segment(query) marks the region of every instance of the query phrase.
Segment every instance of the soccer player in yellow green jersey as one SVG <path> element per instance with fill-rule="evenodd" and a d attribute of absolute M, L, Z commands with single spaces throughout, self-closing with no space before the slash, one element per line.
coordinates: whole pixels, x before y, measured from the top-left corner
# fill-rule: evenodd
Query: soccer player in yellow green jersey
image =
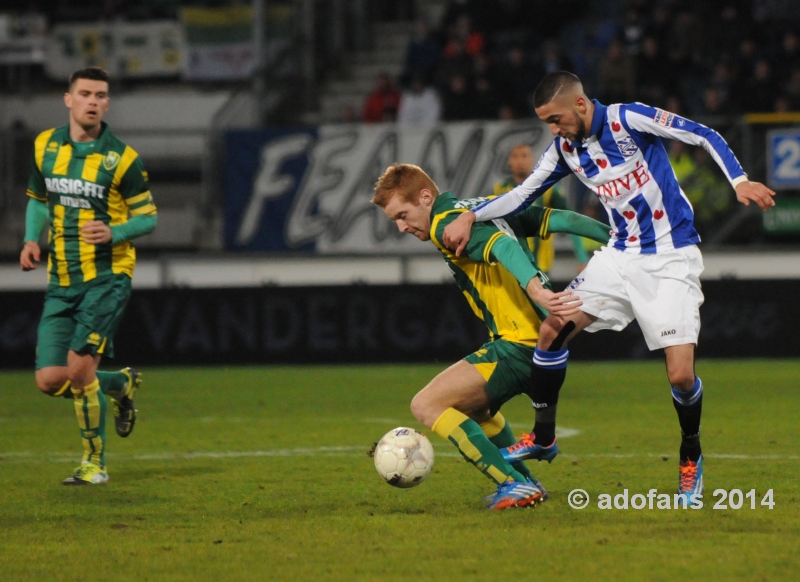
<path fill-rule="evenodd" d="M 92 67 L 73 72 L 63 99 L 69 111 L 69 125 L 42 132 L 37 136 L 28 188 L 25 240 L 20 257 L 21 270 L 35 269 L 40 258 L 39 237 L 49 221 L 48 287 L 38 331 L 35 379 L 40 390 L 47 395 L 73 397 L 84 450 L 81 465 L 63 483 L 67 485 L 97 484 L 109 481 L 105 465 L 105 426 L 108 395 L 114 407 L 116 433 L 125 438 L 136 423 L 133 396 L 142 376 L 130 367 L 117 372 L 98 372 L 101 356 L 113 357 L 113 337 L 129 298 L 136 255 L 130 241 L 155 229 L 157 216 L 142 162 L 136 152 L 113 135 L 102 120 L 109 107 L 108 75 L 101 69 Z"/>
<path fill-rule="evenodd" d="M 430 240 L 437 246 L 473 311 L 487 325 L 490 340 L 479 349 L 438 375 L 412 400 L 411 409 L 417 420 L 456 446 L 463 457 L 498 485 L 497 492 L 486 499 L 491 509 L 532 506 L 546 498 L 546 490 L 531 474 L 523 462 L 507 462 L 499 450 L 514 444 L 514 435 L 499 410 L 505 402 L 522 393 L 532 394 L 532 359 L 539 335 L 539 328 L 546 311 L 564 316 L 577 311 L 580 303 L 574 301 L 570 291 L 555 293 L 550 290 L 548 278 L 537 268 L 525 238 L 532 236 L 546 236 L 552 232 L 566 232 L 604 241 L 608 238 L 608 227 L 599 222 L 572 212 L 532 206 L 511 219 L 478 224 L 465 252 L 457 256 L 441 244 L 444 227 L 462 213 L 487 199 L 459 200 L 450 192 L 440 194 L 436 185 L 421 168 L 408 164 L 396 164 L 389 167 L 377 182 L 372 200 L 402 232 L 409 233 L 424 241 Z M 552 460 L 557 450 L 553 445 L 539 460 Z"/>
<path fill-rule="evenodd" d="M 508 165 L 511 172 L 511 176 L 495 184 L 493 188 L 494 195 L 498 196 L 511 190 L 523 182 L 532 172 L 535 162 L 532 148 L 526 144 L 519 144 L 511 148 L 509 155 Z M 555 249 L 551 238 L 533 237 L 528 239 L 528 243 L 537 261 L 537 265 L 543 272 L 547 273 L 551 270 L 555 257 Z M 566 201 L 558 190 L 558 185 L 546 191 L 534 204 L 543 207 L 567 210 L 568 206 Z M 582 271 L 589 258 L 583 239 L 575 235 L 570 235 L 576 259 L 578 263 L 578 272 Z"/>

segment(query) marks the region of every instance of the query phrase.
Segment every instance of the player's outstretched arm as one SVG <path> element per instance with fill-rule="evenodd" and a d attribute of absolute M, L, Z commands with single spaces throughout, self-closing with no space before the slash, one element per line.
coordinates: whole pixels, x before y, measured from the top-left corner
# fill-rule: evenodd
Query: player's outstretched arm
<path fill-rule="evenodd" d="M 500 196 L 492 197 L 469 212 L 463 213 L 458 219 L 447 226 L 443 240 L 446 247 L 454 251 L 456 255 L 460 256 L 469 240 L 471 226 L 476 221 L 486 221 L 517 213 L 527 208 L 546 191 L 562 178 L 571 172 L 560 154 L 555 142 L 552 143 L 542 156 L 533 171 L 523 183 L 510 191 Z"/>
<path fill-rule="evenodd" d="M 764 212 L 775 205 L 774 197 L 776 193 L 764 185 L 758 182 L 744 181 L 736 185 L 735 189 L 737 200 L 747 206 L 749 206 L 751 201 L 756 203 Z"/>
<path fill-rule="evenodd" d="M 578 313 L 581 302 L 569 291 L 556 293 L 544 287 L 539 277 L 539 272 L 531 263 L 520 247 L 518 242 L 507 236 L 500 236 L 491 247 L 491 256 L 504 266 L 517 280 L 532 300 L 552 314 L 566 317 Z"/>
<path fill-rule="evenodd" d="M 538 304 L 546 309 L 550 314 L 562 317 L 566 317 L 579 313 L 582 302 L 570 291 L 554 292 L 545 288 L 538 277 L 533 277 L 526 287 L 526 292 L 531 299 Z"/>
<path fill-rule="evenodd" d="M 580 236 L 602 243 L 607 243 L 610 237 L 610 229 L 606 224 L 575 212 L 566 210 L 557 210 L 553 209 L 550 213 L 546 226 L 545 237 L 550 233 L 562 233 Z"/>
<path fill-rule="evenodd" d="M 758 182 L 750 182 L 735 155 L 720 134 L 711 128 L 668 112 L 637 103 L 625 105 L 624 118 L 632 130 L 661 136 L 704 148 L 719 166 L 734 189 L 738 200 L 749 207 L 750 202 L 754 202 L 764 211 L 775 205 L 773 198 L 776 193 Z"/>
<path fill-rule="evenodd" d="M 473 209 L 477 221 L 486 221 L 518 213 L 527 208 L 561 179 L 572 173 L 562 156 L 555 140 L 547 149 L 541 157 L 531 173 L 522 183 L 510 191 L 500 196 L 490 198 Z"/>

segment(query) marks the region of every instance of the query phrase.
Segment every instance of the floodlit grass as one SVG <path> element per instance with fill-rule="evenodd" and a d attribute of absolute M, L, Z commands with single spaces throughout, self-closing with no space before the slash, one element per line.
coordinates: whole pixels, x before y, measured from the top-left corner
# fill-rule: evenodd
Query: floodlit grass
<path fill-rule="evenodd" d="M 697 368 L 706 385 L 702 440 L 706 456 L 706 506 L 699 510 L 601 510 L 595 505 L 599 493 L 672 493 L 677 483 L 678 426 L 662 364 L 654 362 L 578 363 L 571 366 L 559 407 L 560 426 L 580 431 L 560 441 L 562 453 L 552 465 L 534 464 L 532 469 L 551 491 L 551 500 L 537 509 L 490 512 L 482 509 L 482 497 L 493 490 L 492 484 L 456 455 L 453 446 L 429 433 L 438 456 L 432 477 L 414 490 L 394 490 L 380 479 L 365 452 L 384 432 L 400 424 L 418 427 L 407 408 L 413 394 L 444 366 L 282 367 L 144 370 L 146 382 L 136 402 L 141 414 L 132 437 L 120 440 L 109 426 L 108 465 L 111 481 L 107 486 L 70 488 L 59 485 L 77 463 L 80 444 L 71 402 L 38 395 L 31 373 L 1 373 L 0 438 L 0 579 L 9 581 L 103 579 L 120 581 L 341 580 L 790 580 L 800 571 L 797 549 L 800 538 L 797 425 L 800 379 L 800 361 L 700 361 Z M 716 489 L 756 490 L 756 508 L 714 510 L 712 492 Z M 503 410 L 518 433 L 529 428 L 534 413 L 520 397 Z M 573 488 L 584 488 L 594 500 L 585 510 L 571 510 L 566 497 Z M 774 510 L 759 504 L 768 489 L 774 490 Z"/>

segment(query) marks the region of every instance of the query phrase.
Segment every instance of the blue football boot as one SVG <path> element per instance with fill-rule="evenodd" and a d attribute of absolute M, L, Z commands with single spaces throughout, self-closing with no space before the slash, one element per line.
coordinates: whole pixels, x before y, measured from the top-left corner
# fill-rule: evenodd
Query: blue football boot
<path fill-rule="evenodd" d="M 703 458 L 701 454 L 696 463 L 689 460 L 679 463 L 679 481 L 678 494 L 683 498 L 685 498 L 687 506 L 694 504 L 692 497 L 696 495 L 701 497 L 704 489 L 703 478 Z"/>
<path fill-rule="evenodd" d="M 543 501 L 543 494 L 541 490 L 530 481 L 520 482 L 509 481 L 498 485 L 497 493 L 491 498 L 487 504 L 486 509 L 499 510 L 517 507 L 531 507 Z"/>
<path fill-rule="evenodd" d="M 550 462 L 558 455 L 557 438 L 548 446 L 544 447 L 535 443 L 535 436 L 533 432 L 529 434 L 523 434 L 522 438 L 514 444 L 505 448 L 499 450 L 506 461 L 511 462 L 526 460 L 537 460 L 541 462 L 543 460 Z"/>

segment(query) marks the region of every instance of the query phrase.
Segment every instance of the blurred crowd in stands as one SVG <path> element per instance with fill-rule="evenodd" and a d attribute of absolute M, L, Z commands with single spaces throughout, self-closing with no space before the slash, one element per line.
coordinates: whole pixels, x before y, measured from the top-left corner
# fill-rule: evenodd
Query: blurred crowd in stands
<path fill-rule="evenodd" d="M 736 2 L 672 0 L 611 0 L 600 2 L 517 0 L 451 0 L 437 29 L 420 19 L 406 50 L 403 75 L 394 80 L 383 74 L 364 104 L 362 119 L 367 122 L 392 121 L 412 123 L 470 119 L 514 119 L 533 115 L 531 96 L 539 80 L 549 71 L 568 70 L 580 75 L 589 94 L 605 103 L 640 101 L 693 117 L 725 116 L 747 112 L 773 112 L 800 111 L 800 1 L 758 0 Z"/>
<path fill-rule="evenodd" d="M 420 19 L 406 49 L 403 72 L 396 80 L 383 73 L 365 102 L 361 119 L 367 123 L 389 121 L 419 124 L 474 119 L 514 119 L 534 116 L 531 96 L 540 79 L 548 72 L 565 69 L 581 76 L 588 94 L 604 103 L 640 101 L 691 117 L 723 130 L 734 116 L 749 112 L 800 112 L 800 0 L 689 1 L 685 0 L 608 0 L 601 2 L 518 0 L 450 0 L 438 28 Z M 672 141 L 669 145 L 670 160 L 680 183 L 696 209 L 696 224 L 702 235 L 734 207 L 730 187 L 705 151 Z M 600 213 L 593 205 L 594 197 L 579 197 L 577 207 L 586 214 Z"/>

